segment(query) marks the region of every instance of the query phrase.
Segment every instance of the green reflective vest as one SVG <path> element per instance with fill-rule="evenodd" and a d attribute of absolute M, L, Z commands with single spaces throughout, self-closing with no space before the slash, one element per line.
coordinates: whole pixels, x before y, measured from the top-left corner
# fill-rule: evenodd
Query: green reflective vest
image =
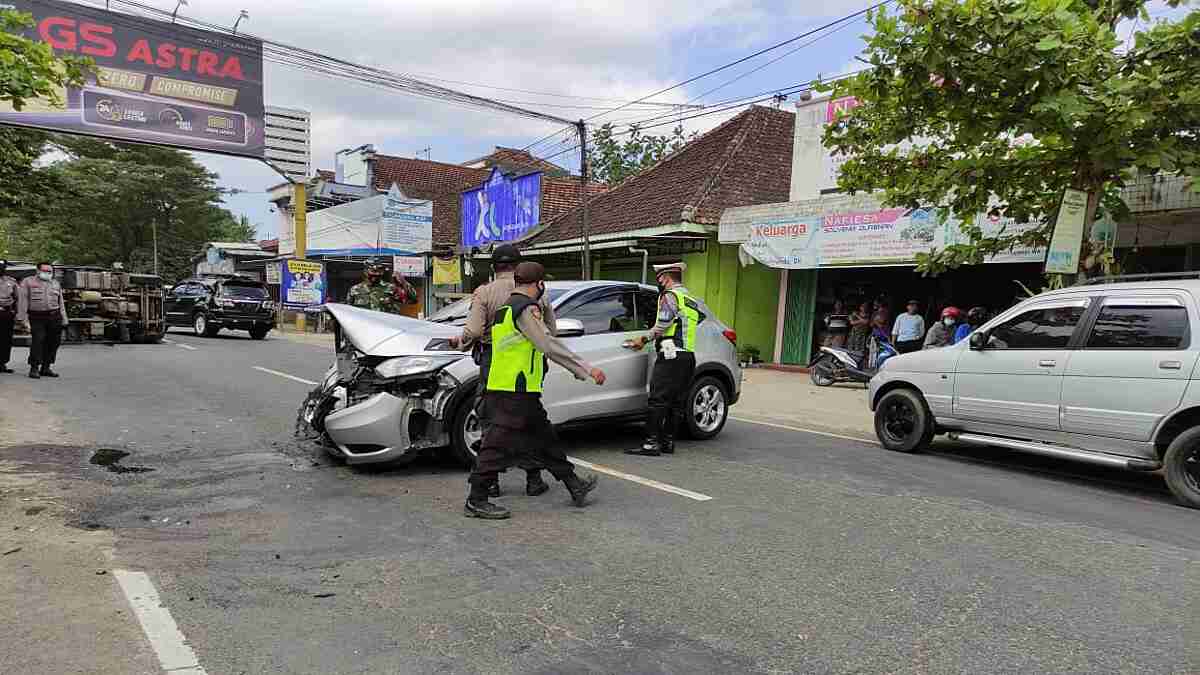
<path fill-rule="evenodd" d="M 536 304 L 534 300 L 515 293 L 496 313 L 491 332 L 491 359 L 486 386 L 487 391 L 522 393 L 541 393 L 547 365 L 545 357 L 517 327 L 518 317 L 529 307 Z"/>
<path fill-rule="evenodd" d="M 672 289 L 666 292 L 674 295 L 677 301 L 678 313 L 676 318 L 663 334 L 663 339 L 672 339 L 680 350 L 694 353 L 698 325 L 704 318 L 695 299 L 678 289 Z"/>

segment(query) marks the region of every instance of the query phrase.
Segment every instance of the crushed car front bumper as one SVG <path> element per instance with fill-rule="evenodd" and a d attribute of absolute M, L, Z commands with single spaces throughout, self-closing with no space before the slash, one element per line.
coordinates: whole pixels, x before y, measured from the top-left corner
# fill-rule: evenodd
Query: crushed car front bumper
<path fill-rule="evenodd" d="M 325 430 L 337 451 L 349 464 L 370 464 L 411 461 L 423 451 L 449 445 L 449 434 L 441 419 L 442 412 L 454 389 L 448 386 L 442 386 L 433 397 L 401 396 L 387 392 L 379 392 L 344 408 L 329 413 L 324 422 Z"/>

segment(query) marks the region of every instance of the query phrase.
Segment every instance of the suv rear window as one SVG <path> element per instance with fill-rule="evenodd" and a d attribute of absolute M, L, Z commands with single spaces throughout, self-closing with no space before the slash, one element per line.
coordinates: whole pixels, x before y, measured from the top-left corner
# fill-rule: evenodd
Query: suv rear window
<path fill-rule="evenodd" d="M 247 299 L 262 300 L 268 297 L 267 291 L 264 287 L 252 285 L 233 285 L 227 284 L 222 287 L 221 295 L 224 297 Z"/>
<path fill-rule="evenodd" d="M 1101 310 L 1087 344 L 1090 349 L 1178 349 L 1185 347 L 1188 339 L 1188 317 L 1186 309 L 1180 306 L 1127 306 L 1106 304 Z"/>

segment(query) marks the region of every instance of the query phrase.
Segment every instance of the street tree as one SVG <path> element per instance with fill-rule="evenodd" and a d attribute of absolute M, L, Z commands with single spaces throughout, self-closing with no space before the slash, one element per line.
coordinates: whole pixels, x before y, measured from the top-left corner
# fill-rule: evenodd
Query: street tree
<path fill-rule="evenodd" d="M 823 142 L 832 151 L 846 155 L 838 183 L 845 192 L 879 191 L 888 207 L 935 206 L 964 217 L 967 242 L 918 255 L 918 270 L 934 274 L 1019 246 L 1047 244 L 1055 214 L 1066 187 L 1090 193 L 1086 222 L 1091 223 L 1104 208 L 1116 219 L 1129 215 L 1118 189 L 1136 176 L 1164 171 L 1200 175 L 1200 12 L 1193 11 L 1174 21 L 1152 19 L 1143 0 L 897 0 L 894 10 L 880 9 L 871 14 L 872 29 L 862 58 L 872 67 L 833 86 L 834 96 L 854 96 L 860 104 L 827 128 Z M 1024 234 L 982 232 L 969 216 L 985 212 L 1040 226 Z M 1118 30 L 1133 27 L 1128 42 L 1121 40 Z M 1187 0 L 1168 0 L 1173 8 Z"/>
<path fill-rule="evenodd" d="M 594 179 L 613 186 L 661 161 L 664 157 L 676 151 L 695 138 L 696 134 L 686 134 L 682 126 L 676 126 L 669 135 L 644 135 L 638 126 L 632 124 L 626 132 L 617 132 L 612 122 L 593 129 L 588 161 Z M 623 141 L 619 140 L 619 136 L 627 136 Z"/>
<path fill-rule="evenodd" d="M 58 57 L 49 45 L 23 36 L 21 32 L 34 25 L 31 14 L 0 8 L 0 110 L 23 110 L 31 100 L 43 100 L 52 106 L 61 105 L 64 86 L 81 84 L 91 66 L 91 60 L 72 56 Z M 34 163 L 41 155 L 48 139 L 46 133 L 16 128 L 0 127 L 0 210 L 11 208 L 30 197 L 53 188 L 41 181 L 44 177 L 31 171 Z"/>

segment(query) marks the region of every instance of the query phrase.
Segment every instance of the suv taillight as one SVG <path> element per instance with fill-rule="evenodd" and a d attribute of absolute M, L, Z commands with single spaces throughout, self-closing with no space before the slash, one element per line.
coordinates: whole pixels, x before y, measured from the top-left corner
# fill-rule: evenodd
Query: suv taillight
<path fill-rule="evenodd" d="M 727 339 L 736 347 L 737 343 L 737 335 L 735 331 L 731 329 L 726 329 L 723 333 L 724 337 Z"/>

